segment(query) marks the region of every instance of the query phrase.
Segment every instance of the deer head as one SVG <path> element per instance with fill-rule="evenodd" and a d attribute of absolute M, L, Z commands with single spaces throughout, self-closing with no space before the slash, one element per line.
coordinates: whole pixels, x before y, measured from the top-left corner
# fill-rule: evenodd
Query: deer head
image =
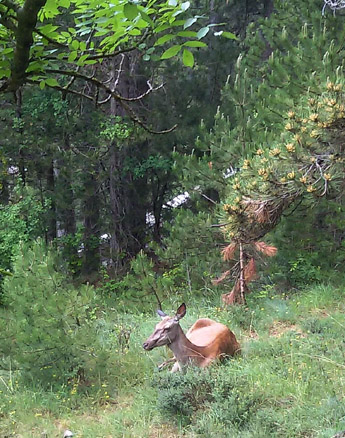
<path fill-rule="evenodd" d="M 151 350 L 154 348 L 162 346 L 171 344 L 175 340 L 178 335 L 179 329 L 179 320 L 185 316 L 186 312 L 186 305 L 183 303 L 177 310 L 175 316 L 171 317 L 165 314 L 163 311 L 159 310 L 157 312 L 162 319 L 156 326 L 154 331 L 150 337 L 144 342 L 143 347 L 146 350 Z"/>

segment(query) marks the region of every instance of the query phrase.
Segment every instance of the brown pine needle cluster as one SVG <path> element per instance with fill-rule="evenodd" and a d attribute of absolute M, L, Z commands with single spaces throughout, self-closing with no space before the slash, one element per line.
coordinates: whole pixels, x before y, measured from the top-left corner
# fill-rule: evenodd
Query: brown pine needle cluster
<path fill-rule="evenodd" d="M 264 242 L 260 241 L 261 242 L 255 242 L 254 245 L 256 249 L 264 254 L 269 257 L 271 257 L 275 256 L 277 252 L 277 248 L 269 245 Z"/>
<path fill-rule="evenodd" d="M 223 260 L 225 261 L 229 261 L 233 259 L 234 255 L 235 252 L 237 248 L 237 244 L 236 243 L 232 243 L 225 247 L 222 251 Z"/>

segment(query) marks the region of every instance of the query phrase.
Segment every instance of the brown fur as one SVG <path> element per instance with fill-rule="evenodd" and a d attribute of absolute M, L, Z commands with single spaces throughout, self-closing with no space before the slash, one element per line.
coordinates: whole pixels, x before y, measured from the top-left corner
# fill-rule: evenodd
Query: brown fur
<path fill-rule="evenodd" d="M 179 319 L 185 315 L 185 305 L 181 305 L 175 317 L 170 317 L 161 312 L 162 321 L 156 325 L 154 332 L 143 345 L 144 349 L 149 350 L 161 346 L 166 345 L 174 352 L 177 363 L 173 367 L 172 372 L 182 369 L 180 368 L 189 363 L 194 363 L 195 365 L 203 368 L 209 365 L 216 359 L 221 359 L 227 356 L 233 356 L 240 352 L 240 346 L 236 339 L 235 335 L 231 332 L 227 326 L 207 318 L 198 319 L 185 335 L 179 324 Z"/>

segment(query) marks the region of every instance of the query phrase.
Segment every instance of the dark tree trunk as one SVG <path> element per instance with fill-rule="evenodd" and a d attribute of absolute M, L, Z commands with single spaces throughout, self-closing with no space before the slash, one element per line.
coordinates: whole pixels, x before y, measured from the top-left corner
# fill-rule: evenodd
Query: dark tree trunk
<path fill-rule="evenodd" d="M 65 132 L 64 137 L 64 150 L 65 154 L 58 160 L 57 193 L 56 199 L 57 217 L 59 225 L 59 235 L 65 235 L 74 234 L 76 231 L 75 204 L 75 197 L 73 189 L 73 163 L 69 158 L 68 154 L 70 149 L 69 137 Z"/>
<path fill-rule="evenodd" d="M 87 175 L 84 181 L 85 197 L 82 206 L 82 211 L 84 219 L 83 253 L 82 274 L 87 276 L 99 270 L 100 262 L 100 253 L 99 249 L 100 243 L 100 202 L 98 192 L 97 171 L 94 167 Z"/>
<path fill-rule="evenodd" d="M 50 206 L 48 216 L 48 228 L 46 236 L 46 241 L 50 241 L 54 240 L 57 236 L 57 227 L 56 214 L 55 191 L 55 175 L 54 162 L 52 161 L 47 169 L 46 174 L 47 193 L 50 200 Z"/>
<path fill-rule="evenodd" d="M 142 249 L 145 241 L 146 215 L 145 201 L 146 187 L 146 182 L 142 180 L 133 180 L 133 176 L 124 170 L 124 164 L 127 152 L 126 148 L 119 148 L 114 142 L 111 144 L 109 173 L 110 189 L 111 229 L 110 249 L 112 261 L 116 272 L 120 269 L 133 257 Z"/>
<path fill-rule="evenodd" d="M 109 165 L 109 187 L 111 223 L 110 253 L 115 272 L 121 270 L 124 265 L 142 249 L 145 241 L 146 217 L 146 199 L 147 183 L 145 178 L 136 178 L 132 169 L 125 170 L 125 165 L 129 158 L 134 159 L 137 154 L 135 146 L 130 147 L 124 139 L 116 139 L 110 144 Z M 137 84 L 135 76 L 136 66 L 135 54 L 123 55 L 119 64 L 113 65 L 114 81 L 116 88 L 120 95 L 127 98 L 137 96 L 145 90 Z M 119 117 L 126 124 L 126 114 L 124 109 L 112 98 L 110 111 L 112 116 Z M 140 158 L 145 157 L 146 141 L 140 145 Z"/>

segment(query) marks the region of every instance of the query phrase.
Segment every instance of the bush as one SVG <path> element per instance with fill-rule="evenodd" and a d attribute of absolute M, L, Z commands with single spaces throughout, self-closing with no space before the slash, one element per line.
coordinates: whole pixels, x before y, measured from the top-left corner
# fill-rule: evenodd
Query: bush
<path fill-rule="evenodd" d="M 0 320 L 1 332 L 5 335 L 1 347 L 3 355 L 19 368 L 25 378 L 34 380 L 50 386 L 58 383 L 65 382 L 73 378 L 86 379 L 85 372 L 89 363 L 99 357 L 104 359 L 106 346 L 102 345 L 97 335 L 96 321 L 99 304 L 94 289 L 86 284 L 78 289 L 73 288 L 62 273 L 63 267 L 52 250 L 47 250 L 43 242 L 38 242 L 31 248 L 27 245 L 22 245 L 13 264 L 14 271 L 12 277 L 7 277 L 4 283 L 4 302 L 7 311 L 5 318 Z"/>
<path fill-rule="evenodd" d="M 160 376 L 157 376 L 152 385 L 159 389 L 157 400 L 158 407 L 164 414 L 172 417 L 177 416 L 182 422 L 187 424 L 191 421 L 191 417 L 194 411 L 213 399 L 212 390 L 212 382 L 209 378 L 209 374 L 207 371 L 198 369 L 189 369 L 186 374 L 178 373 Z"/>
<path fill-rule="evenodd" d="M 14 191 L 12 201 L 7 205 L 0 205 L 0 281 L 8 275 L 9 271 L 12 267 L 12 264 L 17 247 L 20 242 L 26 242 L 44 235 L 45 231 L 45 224 L 49 207 L 48 201 L 43 204 L 39 201 L 34 189 L 27 187 L 17 186 Z"/>

